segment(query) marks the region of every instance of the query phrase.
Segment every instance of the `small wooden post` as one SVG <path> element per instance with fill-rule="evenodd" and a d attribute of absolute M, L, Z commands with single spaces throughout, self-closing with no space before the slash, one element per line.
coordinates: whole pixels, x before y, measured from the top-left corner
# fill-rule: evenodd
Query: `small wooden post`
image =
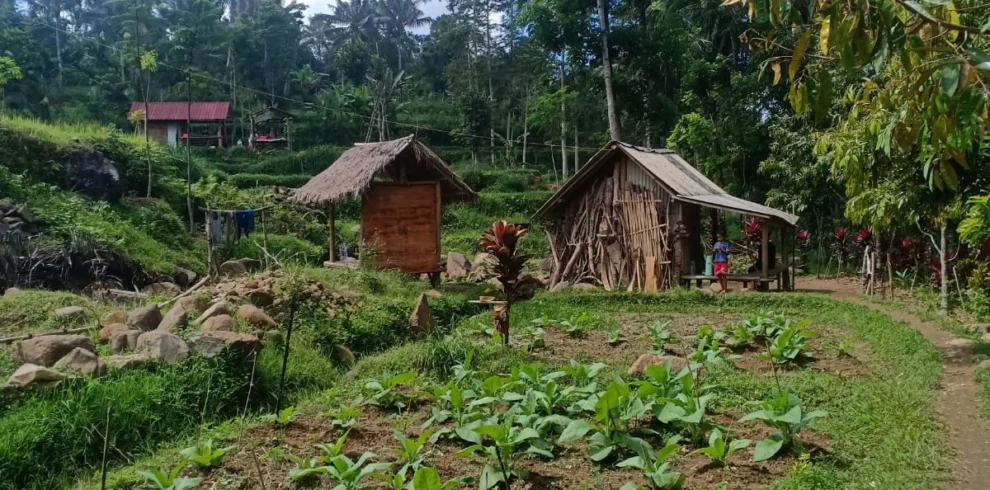
<path fill-rule="evenodd" d="M 331 202 L 327 207 L 328 235 L 328 240 L 329 252 L 328 256 L 331 263 L 335 261 L 336 248 L 335 225 L 335 214 L 334 203 Z"/>
<path fill-rule="evenodd" d="M 761 278 L 765 279 L 768 277 L 770 260 L 769 253 L 769 222 L 765 221 L 761 223 L 761 242 L 762 249 L 761 274 Z"/>
<path fill-rule="evenodd" d="M 261 222 L 263 234 L 263 247 L 265 254 L 265 266 L 266 270 L 270 269 L 270 263 L 268 247 L 268 241 L 266 221 L 266 210 L 263 209 L 261 212 Z"/>
<path fill-rule="evenodd" d="M 206 233 L 208 248 L 208 276 L 213 277 L 213 247 L 212 224 L 210 207 L 208 203 L 205 214 Z"/>

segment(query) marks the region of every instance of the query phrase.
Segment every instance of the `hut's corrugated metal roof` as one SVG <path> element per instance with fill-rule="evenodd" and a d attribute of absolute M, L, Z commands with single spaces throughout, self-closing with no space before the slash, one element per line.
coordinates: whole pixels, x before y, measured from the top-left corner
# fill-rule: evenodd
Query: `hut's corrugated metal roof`
<path fill-rule="evenodd" d="M 679 156 L 674 151 L 667 149 L 647 149 L 620 142 L 612 142 L 599 151 L 589 162 L 536 213 L 537 217 L 544 216 L 572 192 L 579 188 L 581 182 L 587 179 L 607 160 L 608 155 L 615 151 L 621 151 L 651 174 L 669 190 L 674 199 L 743 214 L 782 221 L 790 225 L 795 225 L 799 218 L 792 214 L 730 195 Z"/>
<path fill-rule="evenodd" d="M 190 120 L 199 122 L 210 121 L 222 121 L 227 119 L 229 111 L 230 102 L 192 102 L 190 106 L 189 102 L 148 102 L 147 107 L 147 117 L 149 121 L 183 121 Z M 129 114 L 145 109 L 145 102 L 133 102 Z"/>

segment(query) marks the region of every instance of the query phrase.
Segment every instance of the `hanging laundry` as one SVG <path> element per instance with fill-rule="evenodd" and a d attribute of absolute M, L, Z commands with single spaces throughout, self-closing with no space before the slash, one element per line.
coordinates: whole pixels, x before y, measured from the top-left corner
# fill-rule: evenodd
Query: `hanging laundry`
<path fill-rule="evenodd" d="M 246 238 L 255 230 L 255 213 L 253 209 L 242 210 L 236 211 L 235 222 L 236 220 L 236 238 L 238 242 L 242 232 Z"/>
<path fill-rule="evenodd" d="M 210 211 L 210 219 L 208 224 L 209 228 L 210 238 L 213 244 L 217 245 L 221 244 L 222 238 L 222 225 L 220 213 L 216 211 Z"/>

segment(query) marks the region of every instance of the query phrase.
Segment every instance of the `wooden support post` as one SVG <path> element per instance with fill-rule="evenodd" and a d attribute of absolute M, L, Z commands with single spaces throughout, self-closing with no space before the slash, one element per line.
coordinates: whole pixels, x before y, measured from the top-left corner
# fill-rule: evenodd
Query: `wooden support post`
<path fill-rule="evenodd" d="M 208 244 L 208 276 L 213 278 L 213 242 L 211 213 L 209 204 L 207 204 L 205 215 L 207 246 Z"/>
<path fill-rule="evenodd" d="M 327 209 L 328 233 L 329 259 L 330 263 L 335 261 L 336 248 L 335 225 L 335 213 L 334 204 L 330 203 Z"/>
<path fill-rule="evenodd" d="M 760 273 L 762 278 L 765 279 L 768 277 L 770 260 L 769 253 L 769 222 L 764 221 L 761 225 L 761 240 L 762 254 L 761 269 Z"/>
<path fill-rule="evenodd" d="M 261 223 L 263 234 L 263 247 L 265 254 L 265 269 L 268 270 L 271 268 L 270 260 L 270 256 L 268 248 L 268 240 L 266 220 L 266 210 L 263 209 L 261 212 Z"/>

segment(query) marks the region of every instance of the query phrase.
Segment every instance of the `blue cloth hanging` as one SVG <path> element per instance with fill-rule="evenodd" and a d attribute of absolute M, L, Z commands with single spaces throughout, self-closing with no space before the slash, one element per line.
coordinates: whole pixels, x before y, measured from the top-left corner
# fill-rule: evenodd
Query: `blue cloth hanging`
<path fill-rule="evenodd" d="M 236 234 L 236 238 L 238 241 L 242 233 L 247 237 L 255 230 L 255 213 L 253 209 L 247 209 L 245 210 L 239 210 L 235 212 Z"/>

